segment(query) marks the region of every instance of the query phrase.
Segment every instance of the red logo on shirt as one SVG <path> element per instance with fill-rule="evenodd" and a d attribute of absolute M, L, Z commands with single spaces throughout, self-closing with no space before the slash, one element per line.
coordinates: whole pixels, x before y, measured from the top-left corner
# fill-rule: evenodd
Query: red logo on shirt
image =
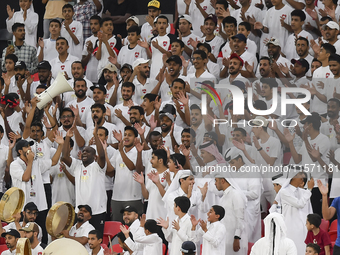
<path fill-rule="evenodd" d="M 61 68 L 63 71 L 65 67 L 65 65 L 62 65 Z"/>
<path fill-rule="evenodd" d="M 139 56 L 139 52 L 135 52 L 135 58 L 138 58 Z"/>
<path fill-rule="evenodd" d="M 266 147 L 266 151 L 269 152 L 269 147 Z"/>
<path fill-rule="evenodd" d="M 113 50 L 115 43 L 113 42 L 111 42 L 110 45 L 110 46 Z"/>
<path fill-rule="evenodd" d="M 42 252 L 38 252 L 38 255 L 42 255 Z"/>
<path fill-rule="evenodd" d="M 71 30 L 73 33 L 76 31 L 76 27 L 72 27 Z"/>
<path fill-rule="evenodd" d="M 61 173 L 62 172 L 63 172 L 61 165 L 59 169 Z"/>
<path fill-rule="evenodd" d="M 312 144 L 313 149 L 317 148 L 316 147 L 316 143 Z"/>
<path fill-rule="evenodd" d="M 286 14 L 282 14 L 280 18 L 283 19 L 284 19 L 288 16 Z"/>
<path fill-rule="evenodd" d="M 87 170 L 83 170 L 83 175 L 86 175 L 87 174 Z"/>
<path fill-rule="evenodd" d="M 329 130 L 330 134 L 332 132 L 332 128 L 330 126 Z"/>
<path fill-rule="evenodd" d="M 165 141 L 163 139 L 163 145 L 165 145 Z"/>
<path fill-rule="evenodd" d="M 207 8 L 207 6 L 203 6 L 203 10 L 206 10 Z"/>
<path fill-rule="evenodd" d="M 38 151 L 42 151 L 42 149 L 40 148 L 38 148 Z"/>
<path fill-rule="evenodd" d="M 193 155 L 189 155 L 189 160 L 191 160 L 192 156 Z"/>
<path fill-rule="evenodd" d="M 20 95 L 20 90 L 17 90 L 17 94 Z"/>
<path fill-rule="evenodd" d="M 145 95 L 146 92 L 146 89 L 142 89 L 142 91 Z"/>
<path fill-rule="evenodd" d="M 82 114 L 84 112 L 85 108 L 86 107 L 82 107 L 81 110 Z"/>
<path fill-rule="evenodd" d="M 326 77 L 327 79 L 330 75 L 330 73 L 326 73 Z"/>
<path fill-rule="evenodd" d="M 187 45 L 191 45 L 189 40 L 187 43 Z"/>
<path fill-rule="evenodd" d="M 163 41 L 163 46 L 166 47 L 167 43 L 167 41 Z"/>

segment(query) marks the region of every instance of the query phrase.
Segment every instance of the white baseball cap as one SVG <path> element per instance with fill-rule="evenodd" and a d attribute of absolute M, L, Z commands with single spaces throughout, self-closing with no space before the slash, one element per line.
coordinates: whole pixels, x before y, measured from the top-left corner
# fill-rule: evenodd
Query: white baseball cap
<path fill-rule="evenodd" d="M 266 127 L 267 127 L 269 123 L 267 119 L 262 116 L 258 116 L 254 119 L 253 119 L 252 123 L 255 125 Z"/>
<path fill-rule="evenodd" d="M 188 22 L 192 24 L 192 20 L 190 16 L 188 15 L 184 14 L 180 16 L 179 19 L 184 19 L 188 21 Z"/>
<path fill-rule="evenodd" d="M 332 29 L 335 29 L 340 30 L 339 28 L 339 24 L 333 21 L 329 21 L 326 25 L 328 27 Z"/>
<path fill-rule="evenodd" d="M 150 60 L 142 58 L 140 58 L 136 59 L 133 63 L 132 67 L 133 67 L 134 70 L 135 68 L 136 67 L 140 65 L 140 64 L 144 64 L 149 62 Z"/>
<path fill-rule="evenodd" d="M 139 19 L 135 16 L 131 16 L 126 20 L 126 24 L 129 20 L 133 20 L 137 25 L 138 27 L 139 25 Z"/>

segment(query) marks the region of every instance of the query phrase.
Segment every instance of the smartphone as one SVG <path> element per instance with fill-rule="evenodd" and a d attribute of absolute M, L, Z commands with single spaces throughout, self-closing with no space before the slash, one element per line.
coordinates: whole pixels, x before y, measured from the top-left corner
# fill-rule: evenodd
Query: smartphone
<path fill-rule="evenodd" d="M 13 45 L 13 41 L 12 40 L 8 40 L 8 42 L 7 40 L 8 46 Z"/>

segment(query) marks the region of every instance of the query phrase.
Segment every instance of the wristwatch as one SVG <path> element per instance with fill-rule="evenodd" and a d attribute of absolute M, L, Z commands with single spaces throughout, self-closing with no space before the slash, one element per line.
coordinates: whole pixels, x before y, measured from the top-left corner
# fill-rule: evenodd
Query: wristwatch
<path fill-rule="evenodd" d="M 240 241 L 241 238 L 237 236 L 234 236 L 234 239 L 239 239 Z"/>
<path fill-rule="evenodd" d="M 260 147 L 260 148 L 256 150 L 259 151 L 260 151 L 264 148 Z"/>

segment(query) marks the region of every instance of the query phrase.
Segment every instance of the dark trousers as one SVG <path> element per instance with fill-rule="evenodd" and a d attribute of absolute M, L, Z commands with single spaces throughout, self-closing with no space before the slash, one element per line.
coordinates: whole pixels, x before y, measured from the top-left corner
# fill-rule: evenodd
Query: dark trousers
<path fill-rule="evenodd" d="M 321 216 L 322 218 L 322 195 L 317 187 L 315 188 L 313 188 L 312 191 L 311 201 L 313 212 Z"/>
<path fill-rule="evenodd" d="M 334 245 L 333 250 L 333 255 L 340 255 L 340 247 L 336 245 Z"/>
<path fill-rule="evenodd" d="M 103 234 L 105 221 L 106 213 L 105 211 L 104 213 L 93 215 L 92 216 L 92 217 L 89 222 L 91 223 L 89 224 L 92 224 L 95 229 L 99 231 Z"/>
<path fill-rule="evenodd" d="M 52 199 L 51 184 L 44 184 L 45 194 L 48 207 L 48 209 L 50 209 L 52 205 Z"/>
<path fill-rule="evenodd" d="M 111 202 L 113 191 L 111 190 L 106 190 L 107 196 L 107 204 L 106 219 L 104 220 L 108 221 L 111 221 Z"/>
<path fill-rule="evenodd" d="M 36 219 L 36 223 L 42 228 L 42 240 L 41 242 L 45 244 L 48 243 L 48 236 L 46 228 L 46 219 L 48 212 L 48 210 L 43 210 L 45 211 L 39 211 L 39 213 Z"/>

